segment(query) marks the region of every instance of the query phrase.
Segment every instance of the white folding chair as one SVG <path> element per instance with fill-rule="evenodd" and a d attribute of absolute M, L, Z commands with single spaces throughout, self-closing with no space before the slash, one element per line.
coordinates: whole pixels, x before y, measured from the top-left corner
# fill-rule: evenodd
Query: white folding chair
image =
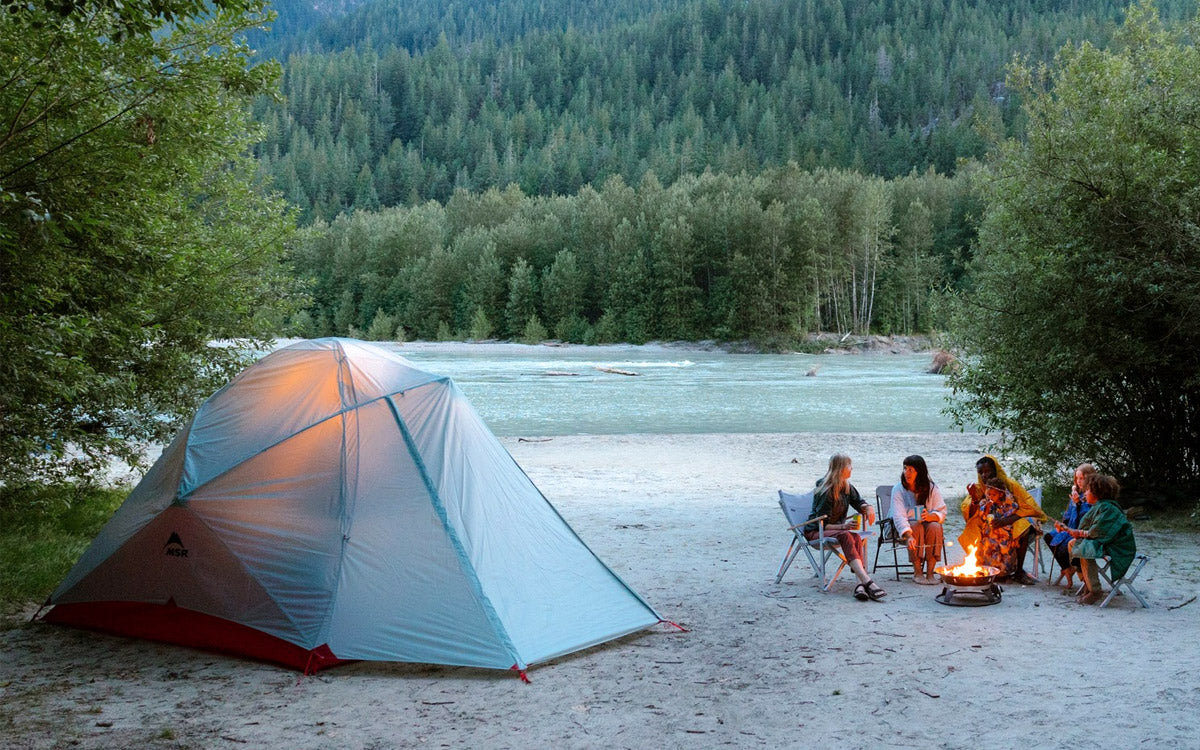
<path fill-rule="evenodd" d="M 900 581 L 900 569 L 911 570 L 912 564 L 908 557 L 907 545 L 901 538 L 891 517 L 891 496 L 893 485 L 881 485 L 876 487 L 876 499 L 877 523 L 880 531 L 880 535 L 872 568 L 872 574 L 880 567 L 895 570 L 896 581 Z M 890 545 L 890 551 L 894 561 L 890 564 L 879 564 L 879 556 L 885 545 Z M 899 549 L 904 549 L 904 558 L 900 557 Z"/>
<path fill-rule="evenodd" d="M 1031 574 L 1037 579 L 1039 571 L 1049 582 L 1049 574 L 1053 569 L 1054 562 L 1052 553 L 1050 557 L 1050 568 L 1048 572 L 1046 558 L 1042 556 L 1040 551 L 1043 544 L 1043 529 L 1040 522 L 1032 518 L 1025 519 L 1036 532 L 1037 536 L 1031 545 L 1034 558 L 1034 569 Z M 1042 505 L 1043 488 L 1039 486 L 1028 489 L 1029 494 L 1040 509 Z"/>
<path fill-rule="evenodd" d="M 912 563 L 909 558 L 907 544 L 900 535 L 891 516 L 892 496 L 894 485 L 881 485 L 876 487 L 875 495 L 876 499 L 877 523 L 880 535 L 871 572 L 874 573 L 878 568 L 893 569 L 898 582 L 901 570 L 916 572 L 912 568 Z M 892 564 L 879 563 L 879 556 L 885 544 L 889 544 L 893 560 Z M 943 537 L 942 548 L 942 563 L 948 562 L 946 541 Z M 900 557 L 901 549 L 904 556 Z"/>
<path fill-rule="evenodd" d="M 848 563 L 836 539 L 824 536 L 824 516 L 808 520 L 812 509 L 814 493 L 810 491 L 799 495 L 779 490 L 779 503 L 787 520 L 792 537 L 774 582 L 779 583 L 799 552 L 803 551 L 813 571 L 813 577 L 820 579 L 819 588 L 826 593 Z M 818 538 L 809 541 L 804 535 L 804 529 L 815 525 L 818 530 Z M 832 576 L 827 576 L 830 556 L 836 556 L 840 562 Z M 860 530 L 855 533 L 868 537 L 873 533 Z"/>
<path fill-rule="evenodd" d="M 1099 566 L 1099 574 L 1111 587 L 1109 593 L 1099 606 L 1104 608 L 1112 601 L 1114 597 L 1127 591 L 1135 597 L 1143 608 L 1149 608 L 1149 604 L 1138 591 L 1134 588 L 1133 583 L 1148 560 L 1147 554 L 1138 553 L 1129 568 L 1121 578 L 1114 582 L 1109 573 L 1111 559 L 1106 556 L 1093 561 Z M 1082 583 L 1077 590 L 1077 594 L 1084 590 L 1086 583 Z"/>

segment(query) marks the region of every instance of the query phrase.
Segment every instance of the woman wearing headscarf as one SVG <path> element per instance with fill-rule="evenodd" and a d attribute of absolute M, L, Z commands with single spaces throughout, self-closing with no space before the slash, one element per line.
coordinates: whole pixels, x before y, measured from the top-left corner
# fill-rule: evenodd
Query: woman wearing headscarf
<path fill-rule="evenodd" d="M 1012 527 L 1008 533 L 1015 542 L 1015 569 L 1011 573 L 1011 578 L 1019 583 L 1027 585 L 1036 583 L 1036 579 L 1024 572 L 1024 562 L 1030 543 L 1036 540 L 1036 532 L 1025 519 L 1032 518 L 1041 521 L 1049 520 L 1032 496 L 1015 480 L 1010 478 L 992 455 L 985 455 L 976 462 L 978 482 L 967 486 L 968 495 L 964 500 L 961 507 L 967 525 L 958 541 L 964 550 L 972 546 L 979 547 L 982 536 L 982 519 L 978 513 L 971 510 L 985 500 L 984 488 L 990 479 L 997 478 L 1017 504 L 1014 512 L 991 520 L 990 525 L 994 528 Z"/>

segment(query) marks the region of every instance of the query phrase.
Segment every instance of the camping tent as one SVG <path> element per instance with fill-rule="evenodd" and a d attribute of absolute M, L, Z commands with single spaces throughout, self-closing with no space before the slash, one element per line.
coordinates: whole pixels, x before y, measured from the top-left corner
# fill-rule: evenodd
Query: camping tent
<path fill-rule="evenodd" d="M 592 553 L 532 483 L 449 379 L 427 373 L 384 348 L 348 339 L 301 341 L 265 356 L 208 399 L 140 482 L 52 595 L 47 621 L 242 654 L 312 671 L 344 660 L 402 661 L 523 670 L 527 666 L 637 631 L 662 621 L 652 608 Z"/>

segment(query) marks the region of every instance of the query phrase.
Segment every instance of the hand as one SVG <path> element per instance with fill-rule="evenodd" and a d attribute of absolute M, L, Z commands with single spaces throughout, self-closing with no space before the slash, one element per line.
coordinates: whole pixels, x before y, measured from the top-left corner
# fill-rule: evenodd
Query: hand
<path fill-rule="evenodd" d="M 976 501 L 980 499 L 983 493 L 981 488 L 975 483 L 970 483 L 967 487 L 967 491 L 971 498 Z"/>
<path fill-rule="evenodd" d="M 1056 531 L 1062 531 L 1066 528 L 1062 522 L 1056 520 L 1054 523 L 1054 527 Z"/>
<path fill-rule="evenodd" d="M 927 512 L 923 514 L 922 521 L 927 523 L 932 522 L 940 522 L 940 516 L 934 513 Z"/>
<path fill-rule="evenodd" d="M 911 535 L 907 535 L 905 539 L 907 547 L 910 551 L 915 551 L 917 547 L 916 539 Z"/>

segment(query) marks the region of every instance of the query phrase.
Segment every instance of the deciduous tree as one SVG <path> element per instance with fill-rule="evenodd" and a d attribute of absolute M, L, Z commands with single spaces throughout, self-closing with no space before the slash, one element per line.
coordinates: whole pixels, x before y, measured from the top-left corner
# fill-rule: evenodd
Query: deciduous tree
<path fill-rule="evenodd" d="M 265 20 L 260 3 L 232 10 L 187 3 L 171 5 L 183 14 L 164 15 L 165 5 L 152 3 L 148 23 L 170 17 L 173 25 L 152 36 L 127 16 L 144 4 L 72 4 L 61 14 L 35 3 L 10 5 L 0 26 L 0 321 L 0 480 L 10 483 L 41 476 L 90 475 L 113 457 L 133 459 L 143 441 L 164 439 L 201 398 L 240 365 L 239 349 L 211 346 L 212 339 L 236 337 L 262 338 L 278 328 L 292 296 L 278 260 L 294 223 L 282 201 L 260 190 L 246 152 L 256 131 L 247 117 L 249 99 L 273 89 L 277 66 L 251 64 L 236 34 Z"/>
<path fill-rule="evenodd" d="M 1024 96 L 1029 123 L 1028 142 L 1007 141 L 995 151 L 987 189 L 989 206 L 980 231 L 973 292 L 963 296 L 956 331 L 965 366 L 953 381 L 956 397 L 952 411 L 961 422 L 999 431 L 1010 450 L 1029 456 L 1034 467 L 1048 474 L 1087 458 L 1132 484 L 1161 487 L 1195 484 L 1200 472 L 1200 163 L 1200 20 L 1175 28 L 1164 27 L 1150 3 L 1132 7 L 1112 50 L 1085 44 L 1063 48 L 1050 68 L 1014 65 L 1008 81 Z"/>

